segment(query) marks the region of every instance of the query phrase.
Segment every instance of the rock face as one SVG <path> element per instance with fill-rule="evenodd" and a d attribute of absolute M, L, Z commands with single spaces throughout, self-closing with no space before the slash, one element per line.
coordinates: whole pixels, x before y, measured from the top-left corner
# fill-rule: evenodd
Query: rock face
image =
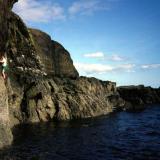
<path fill-rule="evenodd" d="M 4 83 L 4 81 L 2 77 L 0 77 L 0 148 L 1 148 L 10 144 L 11 144 L 12 140 L 12 135 L 10 127 L 9 119 L 8 98 L 7 89 Z"/>
<path fill-rule="evenodd" d="M 8 20 L 11 15 L 9 14 L 11 13 L 10 10 L 11 9 L 13 5 L 17 0 L 0 0 L 0 12 L 1 10 L 0 15 L 0 51 L 4 51 L 5 46 L 6 48 L 6 43 L 9 35 L 8 32 Z"/>
<path fill-rule="evenodd" d="M 42 68 L 47 75 L 51 75 L 61 77 L 66 77 L 75 78 L 79 76 L 78 72 L 77 71 L 73 65 L 73 62 L 68 52 L 62 45 L 55 41 L 51 40 L 50 36 L 43 32 L 39 30 L 33 29 L 29 29 L 30 32 L 33 39 L 34 45 L 35 46 L 37 55 L 40 57 Z"/>
<path fill-rule="evenodd" d="M 12 141 L 12 135 L 9 120 L 9 113 L 8 98 L 7 89 L 5 85 L 4 81 L 0 75 L 0 148 L 5 147 L 3 146 L 8 146 Z M 6 45 L 6 41 L 8 37 L 8 32 L 7 30 L 8 22 L 7 20 L 10 15 L 9 12 L 8 12 L 11 7 L 13 3 L 12 2 L 14 1 L 4 1 L 0 0 L 0 11 L 1 9 L 0 16 L 0 53 L 1 53 Z"/>
<path fill-rule="evenodd" d="M 124 105 L 124 101 L 120 98 L 118 92 L 116 91 L 116 87 L 115 83 L 102 81 L 98 80 L 94 78 L 90 78 L 80 77 L 75 80 L 74 79 L 66 78 L 63 79 L 58 77 L 44 79 L 32 82 L 27 90 L 24 90 L 22 95 L 21 92 L 23 91 L 19 90 L 19 95 L 17 91 L 15 92 L 15 96 L 17 100 L 12 100 L 11 104 L 17 102 L 14 107 L 10 108 L 12 113 L 12 122 L 16 122 L 19 123 L 47 121 L 54 118 L 58 120 L 68 120 L 72 119 L 93 117 L 107 114 L 116 110 L 120 108 L 119 107 Z"/>
<path fill-rule="evenodd" d="M 138 86 L 132 86 L 118 87 L 118 91 L 120 95 L 126 102 L 125 109 L 128 110 L 137 110 L 142 109 L 148 104 L 160 103 L 160 89 L 157 89 L 149 87 L 144 87 L 144 85 L 140 85 Z"/>

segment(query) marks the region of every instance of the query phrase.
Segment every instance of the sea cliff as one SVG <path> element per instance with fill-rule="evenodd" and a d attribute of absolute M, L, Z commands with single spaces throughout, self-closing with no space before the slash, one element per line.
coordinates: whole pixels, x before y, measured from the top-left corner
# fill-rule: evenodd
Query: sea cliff
<path fill-rule="evenodd" d="M 12 139 L 11 128 L 18 124 L 27 123 L 31 123 L 54 120 L 68 120 L 72 119 L 93 117 L 107 114 L 116 110 L 123 106 L 125 102 L 124 101 L 117 92 L 116 83 L 108 81 L 102 81 L 95 78 L 80 77 L 76 69 L 73 64 L 73 62 L 69 53 L 62 45 L 54 40 L 52 40 L 50 36 L 43 32 L 35 29 L 28 28 L 20 17 L 11 11 L 12 6 L 17 1 L 13 0 L 1 0 L 0 5 L 3 12 L 0 13 L 0 30 L 1 38 L 0 49 L 1 53 L 6 53 L 9 67 L 8 78 L 6 82 L 1 78 L 0 80 L 4 89 L 0 89 L 1 92 L 3 92 L 1 97 L 2 101 L 0 115 L 6 115 L 1 117 L 1 124 L 7 125 L 7 127 L 0 128 L 0 134 L 7 137 L 0 139 L 0 147 L 11 144 Z M 7 132 L 7 135 L 2 133 Z"/>
<path fill-rule="evenodd" d="M 150 89 L 144 87 L 135 89 L 136 88 L 117 88 L 115 82 L 105 81 L 99 80 L 93 77 L 89 78 L 80 76 L 73 64 L 70 53 L 58 42 L 51 39 L 51 37 L 42 31 L 35 29 L 28 28 L 20 17 L 11 11 L 13 4 L 18 0 L 0 0 L 0 6 L 1 10 L 0 15 L 0 53 L 6 53 L 9 67 L 8 78 L 5 82 L 1 76 L 0 81 L 0 148 L 11 144 L 13 139 L 11 130 L 14 126 L 19 124 L 43 122 L 54 120 L 69 120 L 74 119 L 94 117 L 107 114 L 115 111 L 128 109 L 128 107 L 135 103 L 135 98 L 138 104 L 151 102 L 152 103 L 159 102 L 160 90 Z"/>

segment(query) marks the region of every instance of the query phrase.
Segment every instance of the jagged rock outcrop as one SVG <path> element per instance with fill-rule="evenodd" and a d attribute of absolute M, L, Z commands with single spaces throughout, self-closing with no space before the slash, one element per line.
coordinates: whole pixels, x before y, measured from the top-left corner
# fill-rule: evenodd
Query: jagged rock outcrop
<path fill-rule="evenodd" d="M 160 103 L 160 89 L 156 88 L 148 87 L 143 86 L 145 85 L 140 85 L 138 86 L 128 86 L 118 87 L 118 91 L 121 97 L 126 101 L 126 105 L 124 107 L 125 110 L 140 110 L 145 108 L 147 103 L 148 104 Z"/>
<path fill-rule="evenodd" d="M 68 78 L 63 79 L 58 77 L 53 77 L 55 78 L 42 79 L 31 83 L 28 88 L 24 89 L 23 94 L 21 94 L 21 90 L 15 92 L 16 95 L 13 97 L 17 100 L 13 100 L 9 105 L 16 104 L 12 108 L 10 107 L 12 114 L 12 123 L 19 122 L 17 123 L 35 122 L 46 121 L 50 120 L 54 118 L 58 120 L 67 120 L 72 119 L 93 117 L 107 114 L 114 111 L 118 109 L 124 105 L 124 101 L 120 97 L 116 89 L 115 83 L 107 81 L 101 81 L 94 78 L 79 77 L 76 80 Z M 19 101 L 20 103 L 14 103 Z"/>

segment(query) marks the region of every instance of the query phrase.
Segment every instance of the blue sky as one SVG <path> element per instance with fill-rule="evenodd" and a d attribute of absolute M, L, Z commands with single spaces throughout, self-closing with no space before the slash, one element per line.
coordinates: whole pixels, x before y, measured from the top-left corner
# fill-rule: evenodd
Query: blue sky
<path fill-rule="evenodd" d="M 116 85 L 134 85 L 143 84 L 147 86 L 150 85 L 154 87 L 160 87 L 160 9 L 160 0 L 20 0 L 17 4 L 14 5 L 13 11 L 20 15 L 29 27 L 36 28 L 44 31 L 50 35 L 52 39 L 61 43 L 70 53 L 76 67 L 80 74 L 84 76 L 93 77 L 104 80 L 110 80 L 118 83 Z"/>

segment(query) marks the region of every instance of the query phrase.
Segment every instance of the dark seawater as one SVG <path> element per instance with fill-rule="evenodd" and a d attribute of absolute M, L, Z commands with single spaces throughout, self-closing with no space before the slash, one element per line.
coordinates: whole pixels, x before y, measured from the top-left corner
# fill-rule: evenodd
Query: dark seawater
<path fill-rule="evenodd" d="M 17 137 L 11 147 L 3 151 L 0 151 L 0 159 L 13 160 L 23 160 L 27 159 L 36 160 L 160 160 L 160 105 L 154 105 L 141 112 L 136 112 L 132 113 L 122 112 L 112 114 L 108 116 L 91 119 L 82 120 L 69 122 L 57 123 L 49 123 L 34 125 L 30 125 L 20 126 L 15 129 L 14 133 Z"/>

